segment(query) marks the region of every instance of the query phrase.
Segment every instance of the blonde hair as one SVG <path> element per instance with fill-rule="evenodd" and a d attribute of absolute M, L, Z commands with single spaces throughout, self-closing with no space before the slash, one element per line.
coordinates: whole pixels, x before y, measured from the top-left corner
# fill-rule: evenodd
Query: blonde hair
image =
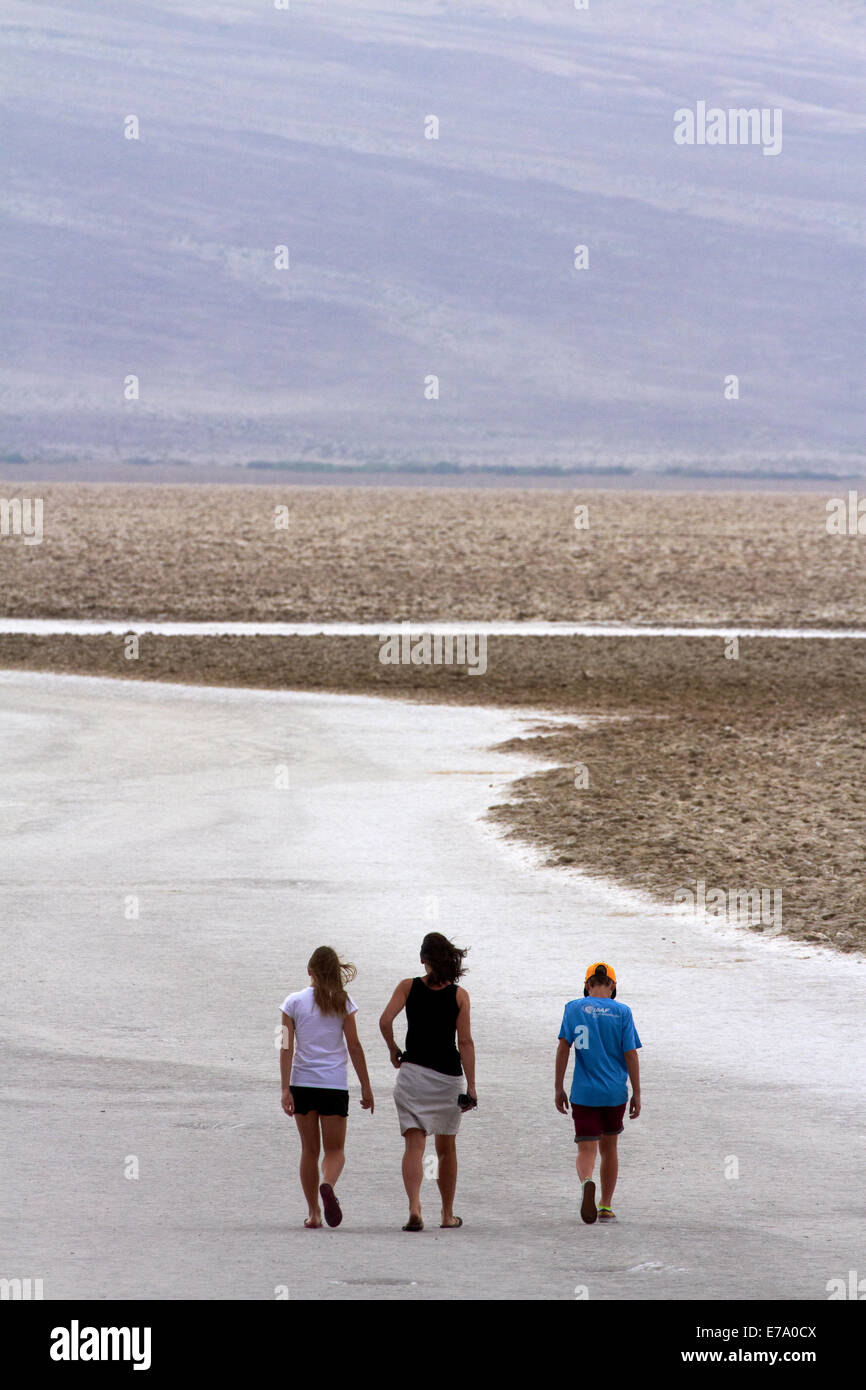
<path fill-rule="evenodd" d="M 353 964 L 342 962 L 334 949 L 328 946 L 321 946 L 313 952 L 306 969 L 313 979 L 314 1001 L 321 1013 L 342 1016 L 346 1015 L 348 1005 L 347 984 L 357 976 L 357 970 Z"/>

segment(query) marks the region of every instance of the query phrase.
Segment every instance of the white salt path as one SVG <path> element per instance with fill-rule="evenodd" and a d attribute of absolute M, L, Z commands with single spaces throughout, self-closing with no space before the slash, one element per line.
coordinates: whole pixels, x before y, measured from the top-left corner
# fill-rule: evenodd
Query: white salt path
<path fill-rule="evenodd" d="M 43 1278 L 45 1297 L 269 1299 L 284 1285 L 293 1299 L 546 1298 L 721 1298 L 826 1299 L 826 1282 L 861 1267 L 864 1244 L 862 1088 L 864 961 L 737 930 L 722 933 L 607 884 L 533 865 L 533 854 L 506 846 L 477 819 L 531 763 L 489 747 L 538 721 L 538 713 L 419 705 L 362 697 L 209 689 L 19 673 L 0 673 L 2 865 L 5 1246 L 3 1275 Z M 436 1185 L 424 1183 L 425 1233 L 411 1238 L 398 1229 L 405 1218 L 391 1071 L 375 1022 L 397 979 L 411 974 L 436 901 L 439 928 L 468 946 L 481 1108 L 462 1122 L 457 1231 L 438 1231 Z M 275 1029 L 284 993 L 305 984 L 304 961 L 318 943 L 331 942 L 360 966 L 354 992 L 377 1100 L 375 1116 L 361 1112 L 353 1079 L 347 1168 L 340 1185 L 346 1220 L 338 1231 L 304 1231 L 294 1126 L 280 1111 Z M 553 1058 L 563 1001 L 581 992 L 583 965 L 600 957 L 614 962 L 643 1039 L 644 1112 L 623 1134 L 617 1226 L 584 1228 L 577 1218 L 571 1123 L 552 1107 Z M 277 766 L 288 767 L 289 789 L 275 789 Z M 140 899 L 138 920 L 124 916 L 130 894 Z"/>
<path fill-rule="evenodd" d="M 128 634 L 201 637 L 220 636 L 383 636 L 404 634 L 421 634 L 549 637 L 567 636 L 750 637 L 785 639 L 866 639 L 866 629 L 796 628 L 772 628 L 732 624 L 727 626 L 684 626 L 616 623 L 581 623 L 530 621 L 448 622 L 267 622 L 214 621 L 206 622 L 96 619 L 84 620 L 21 618 L 0 618 L 0 635 L 119 635 Z"/>

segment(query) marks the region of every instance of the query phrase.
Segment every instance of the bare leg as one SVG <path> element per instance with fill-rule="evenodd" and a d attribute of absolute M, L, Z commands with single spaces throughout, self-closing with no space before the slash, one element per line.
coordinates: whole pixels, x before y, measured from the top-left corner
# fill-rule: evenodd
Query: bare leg
<path fill-rule="evenodd" d="M 347 1123 L 346 1117 L 336 1116 L 322 1116 L 320 1120 L 322 1141 L 324 1151 L 321 1165 L 322 1181 L 334 1188 L 346 1162 L 344 1149 Z"/>
<path fill-rule="evenodd" d="M 305 1198 L 308 1204 L 310 1226 L 322 1226 L 322 1215 L 319 1203 L 319 1163 L 320 1141 L 318 1112 L 311 1111 L 304 1115 L 294 1115 L 302 1144 L 300 1163 L 300 1179 Z"/>
<path fill-rule="evenodd" d="M 592 1178 L 598 1147 L 598 1141 L 581 1140 L 578 1144 L 578 1152 L 576 1160 L 577 1175 L 581 1182 Z"/>
<path fill-rule="evenodd" d="M 410 1216 L 421 1216 L 420 1194 L 423 1175 L 423 1158 L 427 1135 L 422 1129 L 412 1128 L 404 1133 L 405 1148 L 402 1164 L 402 1172 L 404 1185 L 409 1201 Z"/>
<path fill-rule="evenodd" d="M 618 1164 L 617 1135 L 602 1136 L 600 1143 L 601 1163 L 600 1169 L 601 1187 L 601 1205 L 608 1207 L 612 1205 L 612 1199 L 618 1175 Z"/>
<path fill-rule="evenodd" d="M 438 1134 L 434 1137 L 438 1161 L 438 1172 L 437 1181 L 442 1201 L 442 1224 L 448 1226 L 457 1224 L 452 1211 L 457 1179 L 457 1166 L 456 1135 Z"/>

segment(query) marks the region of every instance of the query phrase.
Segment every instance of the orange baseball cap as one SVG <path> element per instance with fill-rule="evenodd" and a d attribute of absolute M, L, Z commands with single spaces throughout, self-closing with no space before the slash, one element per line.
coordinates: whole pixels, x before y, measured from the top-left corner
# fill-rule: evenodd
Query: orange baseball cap
<path fill-rule="evenodd" d="M 604 962 L 595 962 L 587 968 L 585 976 L 585 983 L 593 976 L 599 967 L 603 969 L 610 980 L 615 984 L 617 983 L 616 974 L 612 967 Z"/>

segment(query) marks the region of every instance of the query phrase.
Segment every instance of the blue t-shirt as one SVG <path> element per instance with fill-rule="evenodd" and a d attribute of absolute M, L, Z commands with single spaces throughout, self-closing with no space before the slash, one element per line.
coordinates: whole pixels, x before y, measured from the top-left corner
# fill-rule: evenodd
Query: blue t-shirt
<path fill-rule="evenodd" d="M 574 1046 L 575 1062 L 570 1098 L 572 1103 L 589 1106 L 617 1106 L 628 1100 L 628 1074 L 624 1059 L 624 1052 L 642 1047 L 629 1007 L 614 999 L 600 996 L 572 1000 L 565 1007 L 559 1038 Z"/>

